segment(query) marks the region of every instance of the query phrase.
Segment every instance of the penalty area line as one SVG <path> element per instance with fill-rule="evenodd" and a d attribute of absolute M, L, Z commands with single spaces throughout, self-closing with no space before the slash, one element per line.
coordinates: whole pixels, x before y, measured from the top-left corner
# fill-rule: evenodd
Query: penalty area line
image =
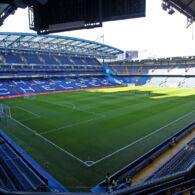
<path fill-rule="evenodd" d="M 44 100 L 37 100 L 36 98 L 36 101 L 44 102 L 47 103 L 60 106 L 63 107 L 65 107 L 71 109 L 87 113 L 92 114 L 96 116 L 99 116 L 104 117 L 104 115 L 100 113 L 90 112 L 92 111 L 83 110 L 79 108 L 74 104 L 71 102 L 63 102 L 67 105 L 61 104 L 59 104 L 57 103 Z M 73 106 L 71 107 L 73 108 L 70 108 L 68 105 L 67 107 L 68 104 Z"/>
<path fill-rule="evenodd" d="M 39 134 L 36 135 L 38 136 L 43 139 L 43 140 L 47 142 L 55 147 L 68 155 L 81 163 L 86 166 L 89 167 L 89 164 L 83 161 L 77 157 L 66 150 L 60 147 L 46 138 L 42 136 Z M 29 131 L 33 133 L 34 131 L 34 130 L 28 127 L 22 123 L 12 117 L 10 118 L 15 121 L 17 123 L 25 128 Z"/>
<path fill-rule="evenodd" d="M 49 130 L 39 134 L 42 135 L 43 135 L 55 132 L 59 131 L 63 129 L 69 128 L 75 126 L 76 126 L 87 123 L 92 121 L 97 120 L 103 117 L 100 117 L 102 116 L 98 117 L 97 117 L 89 119 L 76 123 L 74 123 L 64 126 L 54 129 Z"/>
<path fill-rule="evenodd" d="M 15 106 L 15 108 L 17 108 L 24 111 L 29 113 L 37 117 L 38 118 L 41 116 L 37 114 L 30 111 L 19 106 Z M 13 107 L 13 108 L 14 108 L 14 107 Z"/>
<path fill-rule="evenodd" d="M 88 166 L 90 167 L 98 163 L 99 163 L 104 160 L 122 151 L 135 144 L 154 134 L 160 131 L 170 125 L 178 121 L 191 114 L 195 112 L 195 110 L 191 111 L 191 112 L 184 115 L 171 122 L 164 126 L 154 131 L 149 134 L 148 134 L 145 136 L 127 145 L 111 153 L 96 161 L 95 161 Z"/>

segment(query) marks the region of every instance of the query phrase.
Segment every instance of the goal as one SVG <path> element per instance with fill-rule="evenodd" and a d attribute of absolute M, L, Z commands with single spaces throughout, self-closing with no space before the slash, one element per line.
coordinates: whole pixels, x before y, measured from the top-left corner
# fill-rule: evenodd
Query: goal
<path fill-rule="evenodd" d="M 28 100 L 32 100 L 35 99 L 35 95 L 24 95 L 24 99 Z"/>
<path fill-rule="evenodd" d="M 135 87 L 135 83 L 129 83 L 128 82 L 127 87 Z"/>
<path fill-rule="evenodd" d="M 10 107 L 5 104 L 1 103 L 0 106 L 0 122 L 5 125 L 7 124 L 8 117 L 9 118 L 11 118 L 11 111 Z"/>

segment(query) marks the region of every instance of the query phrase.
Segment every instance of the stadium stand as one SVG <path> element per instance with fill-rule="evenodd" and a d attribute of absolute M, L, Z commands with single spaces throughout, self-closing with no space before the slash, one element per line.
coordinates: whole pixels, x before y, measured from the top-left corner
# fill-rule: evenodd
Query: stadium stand
<path fill-rule="evenodd" d="M 0 48 L 0 61 L 1 65 L 0 70 L 0 97 L 17 96 L 28 94 L 34 94 L 70 90 L 77 90 L 89 88 L 106 87 L 118 85 L 110 81 L 105 73 L 103 66 L 96 58 L 98 57 L 103 58 L 114 58 L 123 52 L 123 51 L 106 45 L 80 39 L 52 36 L 42 37 L 32 34 L 18 34 L 0 33 L 0 43 L 4 40 L 8 41 L 9 48 Z M 56 53 L 56 46 L 54 46 L 52 42 L 58 44 L 59 52 Z M 75 43 L 85 45 L 81 47 L 75 45 Z M 15 47 L 16 43 L 20 44 L 20 48 Z M 98 51 L 93 50 L 97 46 Z M 36 48 L 38 44 L 41 48 Z M 75 54 L 75 49 L 77 46 L 77 51 Z M 61 51 L 65 49 L 65 54 Z M 52 47 L 54 47 L 54 51 L 52 51 Z M 45 47 L 46 43 L 48 47 Z"/>
<path fill-rule="evenodd" d="M 0 179 L 0 188 L 1 188 L 8 191 L 12 191 L 33 192 L 40 191 L 45 192 L 53 192 L 57 189 L 62 192 L 67 192 L 67 190 L 53 178 L 47 173 L 34 161 L 17 145 L 2 131 L 0 129 L 0 172 L 1 170 Z"/>
<path fill-rule="evenodd" d="M 177 173 L 177 172 L 185 170 L 190 167 L 193 162 L 195 162 L 195 138 L 194 138 L 184 147 L 179 151 L 170 159 L 161 167 L 154 173 L 149 177 L 148 177 L 146 181 L 152 180 L 153 179 L 158 178 L 169 175 L 170 174 Z"/>
<path fill-rule="evenodd" d="M 185 64 L 173 63 L 173 59 L 166 59 L 166 63 L 162 63 L 159 65 L 151 63 L 147 64 L 148 60 L 136 62 L 136 64 L 114 63 L 100 63 L 99 58 L 114 58 L 123 52 L 115 48 L 92 42 L 92 43 L 82 40 L 71 40 L 57 36 L 44 38 L 30 34 L 22 35 L 18 34 L 14 35 L 10 35 L 4 34 L 2 39 L 0 32 L 0 43 L 7 36 L 14 42 L 9 45 L 10 48 L 0 48 L 0 94 L 1 98 L 59 92 L 64 91 L 115 86 L 126 84 L 144 85 L 153 86 L 195 88 L 195 62 L 189 64 L 187 60 Z M 1 131 L 0 138 L 0 169 L 2 173 L 0 177 L 0 185 L 2 189 L 16 191 L 34 191 L 41 190 L 36 186 L 42 186 L 46 190 L 55 191 L 56 188 L 61 189 L 62 193 L 67 191 L 47 174 L 46 175 L 49 183 L 45 183 L 44 179 L 40 176 L 42 172 L 45 177 L 45 172 L 40 169 L 37 171 L 28 164 L 26 160 L 13 149 L 16 148 L 23 154 L 19 148 L 5 135 Z M 129 165 L 112 176 L 111 178 L 118 179 L 120 184 L 115 190 L 130 190 L 124 193 L 129 194 L 133 193 L 140 190 L 140 194 L 147 194 L 148 190 L 151 192 L 162 190 L 162 188 L 152 190 L 152 184 L 147 181 L 139 186 L 126 189 L 124 182 L 127 175 L 133 176 L 145 167 L 161 154 L 172 146 L 171 137 Z M 176 181 L 173 186 L 177 185 L 184 186 L 187 184 L 191 187 L 194 180 L 186 179 L 184 175 L 191 171 L 192 159 L 194 160 L 194 154 L 188 153 L 181 167 L 178 171 L 184 171 L 182 178 L 177 175 L 173 175 Z M 158 176 L 151 179 L 157 187 L 159 184 L 170 190 L 173 178 L 170 178 L 171 171 L 164 181 L 160 181 Z M 66 53 L 54 51 L 47 49 L 54 46 L 49 44 L 53 42 L 72 43 L 73 45 L 58 45 L 58 47 L 69 48 Z M 194 123 L 178 132 L 175 136 L 177 140 L 181 139 L 184 135 L 192 130 Z M 105 183 L 104 181 L 91 191 L 97 193 L 106 193 Z M 48 47 L 38 48 L 32 48 L 42 39 L 44 43 L 48 43 Z M 86 48 L 82 49 L 78 47 L 78 53 L 75 54 L 75 44 L 82 45 L 86 45 Z M 25 41 L 32 42 L 27 51 Z M 20 40 L 20 49 L 13 47 Z M 6 141 L 6 139 L 14 145 L 13 147 Z M 166 181 L 170 185 L 165 185 Z M 189 156 L 189 162 L 186 161 Z M 170 165 L 164 165 L 165 168 Z M 179 156 L 184 153 L 182 151 Z M 28 161 L 31 157 L 27 157 Z M 39 167 L 36 163 L 35 167 Z M 99 49 L 95 50 L 96 46 Z"/>
<path fill-rule="evenodd" d="M 121 84 L 130 84 L 151 86 L 172 87 L 194 88 L 195 78 L 195 64 L 191 64 L 189 65 L 186 61 L 186 64 L 176 65 L 147 65 L 147 61 L 147 60 L 139 62 L 135 61 L 125 65 L 122 63 L 117 65 L 117 63 L 109 63 L 108 65 L 109 69 L 113 71 L 115 73 L 110 75 L 118 80 L 120 80 Z M 169 59 L 166 63 L 169 64 L 173 63 L 176 64 L 176 61 L 173 61 L 173 59 Z M 159 59 L 159 63 L 164 60 L 163 59 Z M 143 66 L 143 63 L 146 63 L 146 65 Z M 195 63 L 195 61 L 192 62 Z M 133 64 L 135 63 L 136 65 Z"/>
<path fill-rule="evenodd" d="M 98 61 L 94 59 L 59 56 L 40 54 L 41 55 L 22 53 L 18 54 L 4 53 L 2 51 L 1 55 L 6 56 L 6 62 L 9 63 L 4 64 L 3 68 L 0 68 L 0 73 L 1 79 L 7 79 L 0 81 L 0 96 L 6 96 L 26 94 L 32 94 L 44 92 L 57 91 L 89 88 L 109 86 L 114 84 L 107 79 L 103 69 Z M 23 56 L 29 64 L 23 65 L 18 64 L 18 62 L 22 63 L 19 56 Z M 34 65 L 35 68 L 30 69 L 29 65 Z M 57 62 L 61 64 L 60 69 L 58 68 L 59 64 Z M 61 63 L 67 63 L 63 65 Z M 50 68 L 44 68 L 45 66 Z"/>

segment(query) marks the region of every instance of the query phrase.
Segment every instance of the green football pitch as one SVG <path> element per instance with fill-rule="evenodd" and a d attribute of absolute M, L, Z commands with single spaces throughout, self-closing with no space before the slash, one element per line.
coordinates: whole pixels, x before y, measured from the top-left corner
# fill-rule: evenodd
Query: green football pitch
<path fill-rule="evenodd" d="M 43 95 L 38 95 L 31 99 L 25 99 L 25 97 L 1 99 L 0 103 L 4 103 L 10 107 L 12 117 L 5 122 L 0 123 L 0 128 L 44 168 L 45 161 L 49 164 L 47 171 L 53 176 L 62 184 L 69 189 L 75 191 L 86 190 L 104 179 L 107 172 L 111 174 L 119 170 L 145 153 L 190 123 L 194 121 L 195 117 L 195 89 L 160 88 L 156 87 L 117 87 L 111 88 L 95 89 Z"/>

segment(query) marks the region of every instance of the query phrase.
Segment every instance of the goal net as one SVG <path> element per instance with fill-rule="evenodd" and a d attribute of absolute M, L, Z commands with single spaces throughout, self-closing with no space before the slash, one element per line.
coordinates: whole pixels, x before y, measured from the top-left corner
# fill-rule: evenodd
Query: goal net
<path fill-rule="evenodd" d="M 11 111 L 10 107 L 5 104 L 1 103 L 0 106 L 0 122 L 4 124 L 8 124 L 7 123 L 8 118 L 11 118 Z"/>
<path fill-rule="evenodd" d="M 26 95 L 25 94 L 24 99 L 28 100 L 32 100 L 35 99 L 35 95 Z"/>
<path fill-rule="evenodd" d="M 127 87 L 135 87 L 135 83 L 129 83 L 128 82 Z"/>

